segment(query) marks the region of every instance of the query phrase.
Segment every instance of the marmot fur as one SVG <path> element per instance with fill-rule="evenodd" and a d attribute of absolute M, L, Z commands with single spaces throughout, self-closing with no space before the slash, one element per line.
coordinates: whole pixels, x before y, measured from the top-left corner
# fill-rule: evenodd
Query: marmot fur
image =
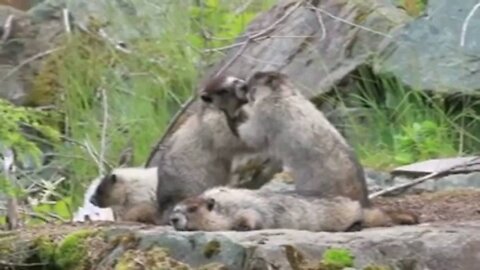
<path fill-rule="evenodd" d="M 397 224 L 418 224 L 418 217 L 405 211 L 387 212 L 380 209 L 363 209 L 359 202 L 346 197 L 319 198 L 298 196 L 300 195 L 267 192 L 259 190 L 238 189 L 226 187 L 217 187 L 208 190 L 199 196 L 189 198 L 176 205 L 170 217 L 170 223 L 176 230 L 195 230 L 214 231 L 233 230 L 290 229 L 314 231 L 340 232 L 345 231 L 356 231 L 366 227 L 391 226 Z"/>

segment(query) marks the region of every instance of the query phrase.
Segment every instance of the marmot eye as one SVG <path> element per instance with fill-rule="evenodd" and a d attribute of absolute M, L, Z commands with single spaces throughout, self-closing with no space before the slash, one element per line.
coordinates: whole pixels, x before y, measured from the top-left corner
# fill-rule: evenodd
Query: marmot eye
<path fill-rule="evenodd" d="M 217 91 L 218 96 L 219 95 L 223 95 L 228 94 L 228 90 L 224 89 L 221 89 Z"/>
<path fill-rule="evenodd" d="M 187 208 L 187 212 L 192 213 L 196 211 L 197 211 L 197 207 L 196 206 L 192 206 Z"/>

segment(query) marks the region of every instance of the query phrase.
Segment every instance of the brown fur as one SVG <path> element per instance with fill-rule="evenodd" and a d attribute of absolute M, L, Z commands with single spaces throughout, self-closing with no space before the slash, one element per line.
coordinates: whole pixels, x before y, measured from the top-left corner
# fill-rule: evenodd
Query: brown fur
<path fill-rule="evenodd" d="M 116 219 L 120 221 L 126 221 L 144 223 L 148 224 L 161 225 L 161 221 L 159 218 L 157 210 L 156 205 L 149 202 L 140 202 L 126 209 L 123 209 L 119 211 L 115 211 Z"/>
<path fill-rule="evenodd" d="M 214 90 L 203 92 L 203 101 L 222 110 L 228 118 L 234 134 L 238 134 L 241 140 L 257 151 L 265 151 L 273 157 L 282 160 L 284 167 L 288 167 L 295 181 L 295 188 L 298 193 L 304 195 L 313 195 L 321 197 L 334 196 L 345 196 L 360 201 L 363 206 L 370 206 L 363 169 L 357 158 L 355 153 L 338 131 L 310 101 L 301 95 L 285 75 L 277 72 L 256 72 L 248 81 L 248 88 L 226 94 L 223 88 L 220 93 Z M 248 104 L 244 105 L 244 100 L 248 100 Z"/>

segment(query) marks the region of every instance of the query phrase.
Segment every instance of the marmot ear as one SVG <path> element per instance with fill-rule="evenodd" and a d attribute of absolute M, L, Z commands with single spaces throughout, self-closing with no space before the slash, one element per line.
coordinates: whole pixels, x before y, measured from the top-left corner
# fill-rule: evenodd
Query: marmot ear
<path fill-rule="evenodd" d="M 116 183 L 117 179 L 116 175 L 115 174 L 111 174 L 110 176 L 110 180 L 114 185 Z"/>
<path fill-rule="evenodd" d="M 211 198 L 208 198 L 207 201 L 207 209 L 210 211 L 212 211 L 215 205 L 215 199 Z"/>
<path fill-rule="evenodd" d="M 246 84 L 242 84 L 240 87 L 236 88 L 235 89 L 235 96 L 239 99 L 243 101 L 248 101 L 247 97 L 248 91 L 248 86 Z"/>

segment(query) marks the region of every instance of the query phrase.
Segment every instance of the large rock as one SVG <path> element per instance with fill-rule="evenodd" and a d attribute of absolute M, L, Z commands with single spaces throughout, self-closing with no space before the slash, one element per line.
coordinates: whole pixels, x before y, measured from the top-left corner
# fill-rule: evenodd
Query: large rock
<path fill-rule="evenodd" d="M 353 233 L 317 233 L 304 231 L 282 230 L 271 230 L 244 232 L 177 232 L 168 227 L 148 227 L 119 225 L 98 227 L 63 226 L 38 228 L 34 231 L 22 232 L 21 237 L 15 238 L 15 233 L 3 236 L 3 248 L 16 248 L 16 256 L 0 251 L 1 262 L 13 265 L 23 265 L 28 258 L 30 263 L 39 263 L 48 266 L 74 266 L 79 269 L 166 269 L 152 267 L 168 260 L 170 265 L 179 265 L 181 261 L 195 268 L 216 263 L 218 267 L 212 267 L 202 269 L 256 270 L 267 269 L 314 269 L 323 270 L 318 264 L 327 250 L 342 248 L 348 249 L 354 257 L 354 269 L 364 269 L 369 265 L 384 266 L 380 269 L 423 270 L 427 269 L 444 270 L 477 270 L 480 263 L 480 222 L 431 224 L 385 228 L 375 228 Z M 168 269 L 190 269 L 183 265 L 181 268 L 165 268 Z M 165 259 L 166 253 L 162 250 L 168 250 L 169 258 Z"/>
<path fill-rule="evenodd" d="M 34 81 L 42 66 L 44 58 L 55 52 L 59 45 L 58 42 L 65 31 L 60 10 L 53 10 L 39 12 L 35 11 L 24 12 L 8 6 L 0 6 L 0 23 L 5 23 L 9 17 L 13 18 L 9 30 L 2 28 L 2 33 L 9 32 L 4 42 L 0 48 L 0 91 L 0 97 L 8 100 L 18 105 L 46 105 L 52 98 L 55 94 L 48 92 L 50 89 L 41 89 L 41 91 L 45 90 L 44 96 L 38 100 L 33 100 L 34 95 L 40 96 L 40 93 L 34 94 L 35 88 Z"/>
<path fill-rule="evenodd" d="M 375 64 L 378 72 L 389 72 L 406 84 L 416 89 L 423 89 L 441 91 L 452 93 L 458 91 L 469 92 L 479 89 L 480 81 L 478 74 L 480 70 L 480 62 L 477 57 L 480 52 L 480 17 L 477 10 L 466 27 L 466 18 L 478 1 L 474 0 L 467 0 L 454 2 L 447 0 L 429 0 L 426 12 L 428 16 L 421 17 L 411 22 L 397 32 L 392 39 L 386 40 L 389 44 L 385 50 L 382 59 Z M 462 34 L 464 32 L 465 37 L 463 46 L 461 46 Z"/>

